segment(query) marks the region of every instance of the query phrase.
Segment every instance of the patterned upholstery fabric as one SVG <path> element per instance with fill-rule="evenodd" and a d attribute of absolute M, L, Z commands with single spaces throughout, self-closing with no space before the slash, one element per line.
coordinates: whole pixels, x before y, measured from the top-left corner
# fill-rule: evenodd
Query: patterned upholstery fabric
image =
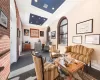
<path fill-rule="evenodd" d="M 34 55 L 32 55 L 35 66 L 35 68 L 37 80 L 53 80 L 57 78 L 59 76 L 58 69 L 54 64 L 48 63 L 45 62 L 43 65 L 43 62 L 42 57 Z"/>
<path fill-rule="evenodd" d="M 53 58 L 53 57 L 57 57 L 61 56 L 60 53 L 60 51 L 56 49 L 56 45 L 52 45 L 50 46 L 49 47 L 50 57 Z"/>
<path fill-rule="evenodd" d="M 83 62 L 87 64 L 91 61 L 91 56 L 94 50 L 93 48 L 88 48 L 84 46 L 80 45 L 76 45 L 74 46 L 70 46 L 66 47 L 66 53 L 70 53 L 72 57 Z"/>

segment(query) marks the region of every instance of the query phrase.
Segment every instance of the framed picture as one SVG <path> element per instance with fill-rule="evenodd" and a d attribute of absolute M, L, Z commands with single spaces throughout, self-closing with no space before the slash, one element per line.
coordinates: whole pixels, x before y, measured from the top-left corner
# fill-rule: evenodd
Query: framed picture
<path fill-rule="evenodd" d="M 100 34 L 93 34 L 89 35 L 85 35 L 85 43 L 88 44 L 94 44 L 99 45 L 100 43 Z"/>
<path fill-rule="evenodd" d="M 6 28 L 7 28 L 7 17 L 6 16 L 0 8 L 0 25 L 1 25 Z"/>
<path fill-rule="evenodd" d="M 39 38 L 39 29 L 32 29 L 31 27 L 30 32 L 30 37 L 37 38 Z"/>
<path fill-rule="evenodd" d="M 92 33 L 93 31 L 93 19 L 89 19 L 91 20 L 87 20 L 76 24 L 76 34 L 81 34 L 88 33 Z"/>
<path fill-rule="evenodd" d="M 56 31 L 52 31 L 51 34 L 51 38 L 54 39 L 56 38 Z"/>
<path fill-rule="evenodd" d="M 24 29 L 24 36 L 29 36 L 29 30 L 28 29 Z"/>
<path fill-rule="evenodd" d="M 44 31 L 40 31 L 40 36 L 43 37 L 44 37 Z"/>
<path fill-rule="evenodd" d="M 82 36 L 73 36 L 72 39 L 73 44 L 74 43 L 81 44 L 82 42 Z"/>

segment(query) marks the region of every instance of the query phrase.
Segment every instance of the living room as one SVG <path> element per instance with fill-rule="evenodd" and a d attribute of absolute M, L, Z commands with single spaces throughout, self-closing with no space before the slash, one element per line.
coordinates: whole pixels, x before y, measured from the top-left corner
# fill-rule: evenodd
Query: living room
<path fill-rule="evenodd" d="M 0 47 L 3 46 L 7 46 L 7 49 L 4 47 L 3 51 L 0 52 L 0 80 L 6 80 L 7 77 L 8 79 L 9 80 L 59 80 L 100 80 L 100 75 L 99 77 L 100 71 L 100 21 L 100 0 L 59 0 L 57 3 L 57 0 L 53 1 L 51 0 L 50 2 L 45 0 L 31 0 L 23 2 L 22 0 L 10 0 L 10 2 L 5 1 L 7 2 L 5 3 L 9 3 L 10 8 L 8 13 L 11 15 L 7 15 L 9 23 L 10 24 L 7 29 L 3 28 L 0 27 L 0 41 L 4 41 L 4 43 L 0 43 Z M 3 61 L 6 57 L 8 61 L 5 61 L 7 65 L 4 65 L 4 64 Z M 9 32 L 9 35 L 5 36 L 7 34 L 3 34 L 3 31 L 8 32 Z M 2 0 L 1 7 L 2 7 L 4 3 Z M 1 9 L 5 12 L 5 7 Z M 8 55 L 9 56 L 5 55 L 2 54 L 7 53 Z M 7 41 L 9 37 L 10 41 Z M 3 68 L 2 65 L 3 65 L 5 66 Z M 2 34 L 3 36 L 2 38 L 1 36 Z M 8 48 L 10 45 L 10 49 Z M 7 5 L 6 8 L 8 9 Z M 5 44 L 8 43 L 10 44 Z M 5 73 L 5 78 L 4 76 Z"/>

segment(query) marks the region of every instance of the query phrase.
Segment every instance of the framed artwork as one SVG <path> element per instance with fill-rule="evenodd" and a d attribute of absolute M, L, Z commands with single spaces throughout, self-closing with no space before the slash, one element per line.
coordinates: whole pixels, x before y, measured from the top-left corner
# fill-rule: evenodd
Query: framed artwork
<path fill-rule="evenodd" d="M 85 35 L 85 43 L 88 44 L 94 44 L 99 45 L 100 43 L 100 34 L 93 34 L 89 35 Z"/>
<path fill-rule="evenodd" d="M 93 19 L 89 19 L 91 20 L 87 20 L 76 24 L 76 34 L 81 34 L 88 33 L 92 33 L 93 31 Z"/>
<path fill-rule="evenodd" d="M 51 34 L 51 38 L 54 39 L 56 38 L 56 31 L 52 31 Z"/>
<path fill-rule="evenodd" d="M 29 30 L 28 29 L 24 29 L 24 36 L 29 36 Z"/>
<path fill-rule="evenodd" d="M 82 36 L 73 36 L 72 39 L 73 44 L 74 43 L 81 44 L 82 42 Z"/>
<path fill-rule="evenodd" d="M 31 27 L 30 32 L 30 37 L 37 38 L 39 38 L 39 29 L 32 29 Z"/>
<path fill-rule="evenodd" d="M 40 31 L 40 36 L 43 37 L 44 37 L 44 31 Z"/>
<path fill-rule="evenodd" d="M 3 11 L 0 9 L 0 25 L 1 25 L 5 28 L 7 28 L 7 18 Z"/>

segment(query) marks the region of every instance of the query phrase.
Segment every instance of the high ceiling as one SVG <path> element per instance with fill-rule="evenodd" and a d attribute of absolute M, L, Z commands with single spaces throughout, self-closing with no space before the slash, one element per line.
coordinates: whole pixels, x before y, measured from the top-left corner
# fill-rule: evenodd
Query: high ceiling
<path fill-rule="evenodd" d="M 85 0 L 16 0 L 17 5 L 19 10 L 20 16 L 23 24 L 27 26 L 38 26 L 36 25 L 43 26 L 47 26 L 53 22 L 54 20 L 58 19 L 63 16 L 68 12 L 70 11 L 77 5 L 81 2 Z"/>

